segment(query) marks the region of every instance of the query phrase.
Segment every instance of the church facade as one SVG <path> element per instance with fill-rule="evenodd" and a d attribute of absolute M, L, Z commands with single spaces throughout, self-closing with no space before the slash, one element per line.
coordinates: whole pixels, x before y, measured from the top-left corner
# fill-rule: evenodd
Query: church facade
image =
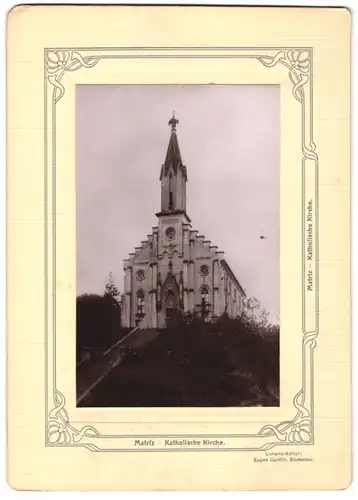
<path fill-rule="evenodd" d="M 238 280 L 225 259 L 224 253 L 197 231 L 192 228 L 191 221 L 186 211 L 186 184 L 188 180 L 187 170 L 182 161 L 176 129 L 178 121 L 174 116 L 169 122 L 171 128 L 169 142 L 165 160 L 160 172 L 161 192 L 161 211 L 157 213 L 158 223 L 147 237 L 134 250 L 124 262 L 124 292 L 122 296 L 122 327 L 163 328 L 175 323 L 186 313 L 197 312 L 207 321 L 213 321 L 224 313 L 233 318 L 239 316 L 242 311 L 245 294 Z"/>

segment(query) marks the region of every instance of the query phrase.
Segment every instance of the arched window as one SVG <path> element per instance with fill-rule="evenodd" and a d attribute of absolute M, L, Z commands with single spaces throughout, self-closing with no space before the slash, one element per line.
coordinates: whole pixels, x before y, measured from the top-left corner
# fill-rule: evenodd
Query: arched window
<path fill-rule="evenodd" d="M 209 301 L 209 288 L 206 286 L 202 286 L 201 291 L 201 297 L 203 302 L 208 303 Z"/>
<path fill-rule="evenodd" d="M 145 298 L 144 298 L 145 296 L 143 290 L 139 289 L 137 293 L 137 313 L 138 315 L 142 315 L 144 314 Z"/>
<path fill-rule="evenodd" d="M 173 209 L 173 194 L 172 177 L 172 172 L 170 172 L 169 177 L 169 209 Z"/>

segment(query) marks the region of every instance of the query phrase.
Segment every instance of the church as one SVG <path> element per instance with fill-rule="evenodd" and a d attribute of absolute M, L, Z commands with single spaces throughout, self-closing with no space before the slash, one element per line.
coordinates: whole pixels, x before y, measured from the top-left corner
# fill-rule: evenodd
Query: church
<path fill-rule="evenodd" d="M 156 214 L 158 221 L 151 233 L 134 250 L 124 262 L 124 292 L 122 296 L 122 327 L 163 328 L 176 324 L 187 313 L 198 313 L 206 321 L 213 321 L 224 314 L 234 318 L 240 315 L 243 309 L 243 301 L 245 294 L 237 278 L 224 257 L 224 252 L 220 250 L 196 230 L 192 229 L 191 221 L 186 210 L 186 185 L 188 181 L 187 169 L 182 160 L 177 134 L 178 120 L 174 116 L 169 120 L 170 136 L 165 159 L 160 171 L 161 193 L 161 210 Z"/>

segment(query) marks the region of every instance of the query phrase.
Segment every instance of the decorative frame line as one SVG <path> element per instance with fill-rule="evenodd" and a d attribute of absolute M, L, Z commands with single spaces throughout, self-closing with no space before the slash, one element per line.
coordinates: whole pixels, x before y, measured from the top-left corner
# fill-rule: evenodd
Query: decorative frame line
<path fill-rule="evenodd" d="M 314 351 L 319 330 L 318 314 L 319 302 L 318 261 L 318 158 L 313 137 L 313 49 L 309 47 L 200 47 L 86 48 L 49 48 L 44 50 L 44 125 L 45 167 L 44 171 L 45 193 L 44 205 L 45 225 L 45 387 L 45 446 L 81 446 L 93 451 L 177 451 L 266 451 L 278 445 L 314 445 Z M 66 408 L 65 396 L 57 389 L 56 378 L 56 280 L 56 107 L 65 94 L 64 80 L 67 73 L 93 67 L 104 59 L 122 59 L 126 58 L 154 59 L 197 58 L 208 58 L 253 59 L 268 68 L 281 65 L 287 68 L 294 99 L 300 104 L 301 114 L 302 187 L 302 227 L 301 231 L 302 255 L 302 386 L 293 399 L 293 406 L 296 411 L 292 419 L 276 424 L 266 424 L 255 434 L 207 434 L 135 435 L 103 435 L 91 425 L 86 425 L 79 429 L 73 426 Z M 111 442 L 127 438 L 175 438 L 179 437 L 230 438 L 254 440 L 257 445 L 220 448 L 196 448 L 164 447 L 148 449 L 111 446 Z M 53 318 L 51 326 L 49 322 L 49 293 L 51 282 L 54 287 L 51 291 Z M 48 248 L 49 237 L 52 237 L 52 268 L 48 267 L 50 262 Z M 50 190 L 48 184 L 48 167 L 52 166 L 52 184 Z M 48 154 L 48 135 L 51 129 L 51 155 Z M 49 387 L 49 370 L 52 370 L 53 386 Z M 49 193 L 51 193 L 52 210 L 49 214 Z M 51 118 L 50 129 L 48 119 L 49 103 Z M 52 349 L 49 343 L 52 326 Z M 48 95 L 51 90 L 51 101 L 48 103 Z M 307 274 L 310 278 L 307 286 Z M 310 207 L 307 215 L 306 206 Z"/>

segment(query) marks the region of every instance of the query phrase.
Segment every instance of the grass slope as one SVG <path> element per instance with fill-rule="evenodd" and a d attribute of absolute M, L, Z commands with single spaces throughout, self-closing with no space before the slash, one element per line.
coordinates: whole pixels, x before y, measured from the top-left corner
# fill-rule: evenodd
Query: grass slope
<path fill-rule="evenodd" d="M 199 406 L 279 406 L 279 327 L 263 327 L 250 320 L 222 318 L 217 323 L 211 324 L 195 319 L 174 329 L 163 330 L 157 338 L 143 349 L 129 350 L 120 364 L 93 393 L 87 406 L 114 407 Z"/>

